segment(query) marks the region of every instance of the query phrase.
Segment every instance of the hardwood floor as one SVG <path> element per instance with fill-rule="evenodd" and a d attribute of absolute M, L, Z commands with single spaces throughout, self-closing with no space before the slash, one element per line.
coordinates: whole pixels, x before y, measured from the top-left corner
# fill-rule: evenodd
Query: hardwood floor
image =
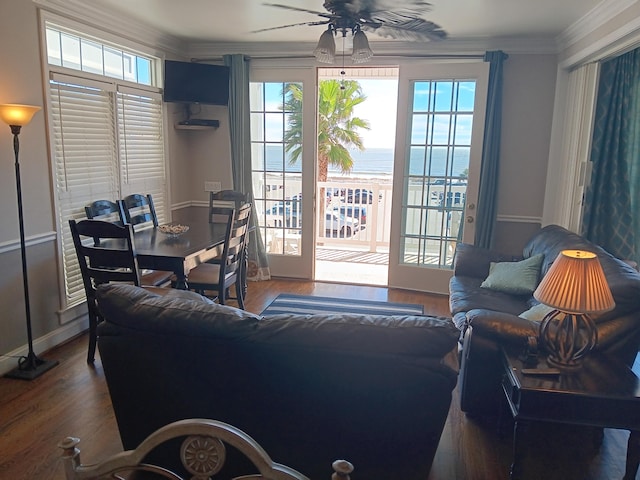
<path fill-rule="evenodd" d="M 83 463 L 92 463 L 122 450 L 99 356 L 93 367 L 86 364 L 87 338 L 85 334 L 41 356 L 60 361 L 60 365 L 36 380 L 28 381 L 0 378 L 0 479 L 65 479 L 56 444 L 67 436 L 80 437 Z M 511 455 L 511 440 L 508 428 L 503 436 L 499 436 L 494 424 L 490 422 L 484 425 L 466 417 L 458 408 L 457 391 L 454 390 L 454 398 L 431 472 L 427 480 L 507 480 Z M 426 314 L 448 316 L 448 301 L 446 297 L 393 289 L 279 279 L 266 282 L 250 283 L 246 306 L 249 311 L 259 313 L 281 292 L 359 298 L 375 300 L 424 304 Z M 600 480 L 623 477 L 627 432 L 607 430 L 602 448 L 590 466 L 586 480 Z M 546 472 L 531 478 L 565 478 L 555 467 L 552 472 Z M 364 479 L 357 476 L 357 464 L 353 480 L 396 480 L 392 479 Z"/>

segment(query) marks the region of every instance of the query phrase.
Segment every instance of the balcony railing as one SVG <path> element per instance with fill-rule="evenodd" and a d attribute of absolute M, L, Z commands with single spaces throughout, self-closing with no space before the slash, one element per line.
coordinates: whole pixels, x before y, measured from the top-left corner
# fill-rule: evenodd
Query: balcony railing
<path fill-rule="evenodd" d="M 342 248 L 379 253 L 387 253 L 389 249 L 391 218 L 392 182 L 379 179 L 371 181 L 356 180 L 347 181 L 335 180 L 318 183 L 316 197 L 316 245 L 338 249 Z M 466 182 L 446 184 L 437 179 L 426 188 L 421 182 L 409 185 L 406 203 L 412 207 L 407 209 L 406 244 L 402 254 L 405 263 L 451 266 L 461 221 L 466 192 Z M 300 255 L 302 220 L 301 184 L 295 181 L 287 181 L 283 199 L 283 187 L 275 181 L 267 191 L 276 193 L 273 199 L 265 199 L 261 214 L 258 206 L 259 217 L 263 220 L 262 226 L 267 250 L 270 254 Z M 415 241 L 425 231 L 429 237 L 429 241 Z"/>
<path fill-rule="evenodd" d="M 333 182 L 318 182 L 318 192 L 316 198 L 318 199 L 317 212 L 318 224 L 316 241 L 326 246 L 343 246 L 347 245 L 365 248 L 371 252 L 378 252 L 382 250 L 388 250 L 390 234 L 391 202 L 392 185 L 375 182 L 367 183 L 357 182 Z M 323 198 L 324 205 L 319 204 Z"/>

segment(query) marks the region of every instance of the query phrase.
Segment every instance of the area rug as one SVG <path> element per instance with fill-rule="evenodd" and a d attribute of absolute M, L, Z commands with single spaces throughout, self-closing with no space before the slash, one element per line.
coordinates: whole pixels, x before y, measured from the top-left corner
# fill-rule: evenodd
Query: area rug
<path fill-rule="evenodd" d="M 395 303 L 357 299 L 287 294 L 279 294 L 272 302 L 260 315 L 287 314 L 312 314 L 335 313 L 353 313 L 375 315 L 423 315 L 423 305 L 415 304 Z"/>

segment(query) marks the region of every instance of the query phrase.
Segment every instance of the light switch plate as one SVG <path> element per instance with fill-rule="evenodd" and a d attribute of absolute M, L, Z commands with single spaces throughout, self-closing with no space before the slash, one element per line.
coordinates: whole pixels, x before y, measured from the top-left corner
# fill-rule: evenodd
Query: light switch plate
<path fill-rule="evenodd" d="M 204 190 L 208 192 L 219 192 L 221 189 L 221 182 L 211 181 L 205 181 L 205 185 Z"/>

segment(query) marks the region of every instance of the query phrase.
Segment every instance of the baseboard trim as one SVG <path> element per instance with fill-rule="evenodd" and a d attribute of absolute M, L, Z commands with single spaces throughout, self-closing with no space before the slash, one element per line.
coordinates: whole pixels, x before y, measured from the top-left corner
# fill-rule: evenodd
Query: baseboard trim
<path fill-rule="evenodd" d="M 47 360 L 58 360 L 53 358 L 49 358 L 47 351 L 82 333 L 88 329 L 88 319 L 71 323 L 63 326 L 39 338 L 34 340 L 34 349 L 37 355 Z M 0 375 L 3 375 L 14 369 L 18 363 L 18 358 L 27 354 L 28 350 L 28 345 L 26 344 L 16 349 L 0 356 Z"/>

